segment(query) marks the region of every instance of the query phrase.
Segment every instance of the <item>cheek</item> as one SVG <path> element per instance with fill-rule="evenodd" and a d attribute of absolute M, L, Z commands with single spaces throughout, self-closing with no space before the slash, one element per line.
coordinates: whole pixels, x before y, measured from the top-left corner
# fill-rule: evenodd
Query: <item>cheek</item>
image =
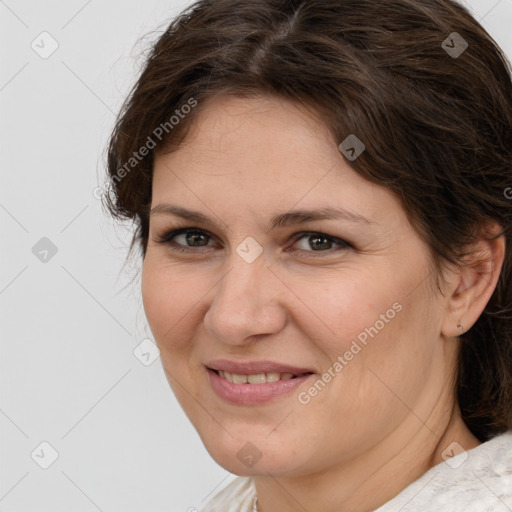
<path fill-rule="evenodd" d="M 435 330 L 439 320 L 433 298 L 429 298 L 425 282 L 418 286 L 422 279 L 419 271 L 401 266 L 401 272 L 395 267 L 390 266 L 385 269 L 371 272 L 345 271 L 342 278 L 325 280 L 319 283 L 317 289 L 303 282 L 297 293 L 302 297 L 308 297 L 316 314 L 314 322 L 312 314 L 305 317 L 301 324 L 308 336 L 327 357 L 322 365 L 322 370 L 344 378 L 334 378 L 333 389 L 350 391 L 346 400 L 353 407 L 364 407 L 360 404 L 373 402 L 377 394 L 386 392 L 386 387 L 380 383 L 375 373 L 394 389 L 401 390 L 405 382 L 414 383 L 424 380 L 426 369 L 430 366 L 435 350 Z M 403 390 L 405 395 L 417 393 L 416 384 L 410 384 L 410 389 Z M 325 401 L 331 399 L 324 395 Z"/>
<path fill-rule="evenodd" d="M 141 285 L 144 309 L 149 325 L 157 343 L 161 350 L 172 345 L 173 349 L 178 349 L 186 344 L 185 340 L 186 336 L 181 335 L 195 313 L 194 306 L 203 293 L 190 283 L 196 283 L 190 276 L 186 277 L 176 269 L 164 264 L 150 254 L 147 254 L 143 265 Z"/>
<path fill-rule="evenodd" d="M 331 362 L 338 361 L 331 396 L 325 396 L 327 414 L 334 416 L 348 416 L 356 411 L 353 428 L 361 428 L 370 415 L 384 419 L 393 411 L 402 416 L 408 412 L 397 396 L 406 403 L 414 404 L 423 389 L 435 359 L 436 347 L 437 306 L 433 298 L 429 298 L 425 283 L 415 289 L 404 279 L 396 276 L 388 279 L 358 280 L 358 286 L 346 286 L 344 291 L 329 290 L 337 299 L 336 308 L 330 308 L 331 321 L 330 326 L 338 335 L 325 337 L 324 349 Z"/>
<path fill-rule="evenodd" d="M 388 330 L 391 323 L 395 322 L 395 318 L 401 315 L 402 308 L 399 299 L 404 295 L 401 291 L 403 284 L 389 272 L 379 271 L 366 271 L 345 269 L 336 276 L 332 274 L 321 279 L 310 280 L 295 283 L 294 290 L 308 308 L 301 324 L 305 330 L 309 332 L 312 340 L 322 340 L 323 350 L 333 359 L 350 349 L 353 340 L 358 339 L 363 343 L 375 332 L 374 326 L 379 331 Z"/>

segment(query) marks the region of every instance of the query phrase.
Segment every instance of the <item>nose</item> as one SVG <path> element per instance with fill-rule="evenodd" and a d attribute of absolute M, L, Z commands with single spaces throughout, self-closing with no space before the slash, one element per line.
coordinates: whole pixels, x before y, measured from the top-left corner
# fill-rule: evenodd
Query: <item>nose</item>
<path fill-rule="evenodd" d="M 269 267 L 262 255 L 250 264 L 245 261 L 234 251 L 229 264 L 229 269 L 218 285 L 214 289 L 214 294 L 209 308 L 205 314 L 203 321 L 206 329 L 216 338 L 225 344 L 236 345 L 242 345 L 254 341 L 254 336 L 275 334 L 281 331 L 286 323 L 286 312 L 280 297 L 283 285 Z"/>

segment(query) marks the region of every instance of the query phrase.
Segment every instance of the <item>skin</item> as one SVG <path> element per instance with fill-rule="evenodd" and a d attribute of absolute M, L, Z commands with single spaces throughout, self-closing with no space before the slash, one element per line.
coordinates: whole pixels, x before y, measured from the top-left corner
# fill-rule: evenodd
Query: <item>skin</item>
<path fill-rule="evenodd" d="M 432 466 L 443 462 L 442 452 L 455 440 L 467 451 L 480 444 L 463 423 L 453 394 L 459 320 L 467 331 L 481 314 L 496 285 L 504 255 L 503 237 L 493 243 L 479 242 L 479 253 L 490 260 L 463 270 L 446 268 L 444 296 L 434 290 L 428 249 L 408 221 L 400 202 L 386 189 L 365 180 L 353 170 L 320 120 L 300 106 L 273 98 L 246 99 L 218 96 L 205 106 L 180 150 L 155 154 L 152 207 L 167 203 L 198 211 L 220 223 L 217 227 L 154 211 L 150 219 L 150 233 L 142 274 L 142 292 L 145 311 L 170 385 L 210 454 L 220 465 L 234 474 L 255 476 L 260 511 L 368 511 L 383 505 Z M 227 403 L 212 390 L 204 363 L 219 358 L 238 360 L 269 359 L 311 369 L 319 376 L 349 349 L 356 336 L 377 321 L 396 301 L 403 307 L 325 387 L 305 405 L 298 402 L 297 395 L 311 386 L 312 380 L 285 396 L 261 405 L 243 406 Z M 353 223 L 344 219 L 320 220 L 269 230 L 270 217 L 295 209 L 315 209 L 329 206 L 341 207 L 366 217 L 372 223 Z M 174 246 L 188 248 L 187 253 L 156 241 L 171 230 L 185 227 L 203 230 L 199 243 L 178 234 L 173 240 Z M 264 250 L 252 264 L 241 258 L 235 249 L 250 235 Z M 249 440 L 263 454 L 255 466 L 247 467 L 236 455 Z M 309 233 L 294 241 L 293 235 L 306 230 L 349 242 L 348 247 L 328 238 L 316 246 Z"/>

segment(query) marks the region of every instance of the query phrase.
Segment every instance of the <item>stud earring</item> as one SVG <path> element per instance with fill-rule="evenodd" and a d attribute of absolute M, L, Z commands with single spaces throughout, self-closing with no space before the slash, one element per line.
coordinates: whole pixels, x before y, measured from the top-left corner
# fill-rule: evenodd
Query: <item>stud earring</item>
<path fill-rule="evenodd" d="M 461 325 L 460 320 L 457 325 L 457 328 L 462 331 L 463 329 L 464 331 L 464 328 L 462 324 Z"/>

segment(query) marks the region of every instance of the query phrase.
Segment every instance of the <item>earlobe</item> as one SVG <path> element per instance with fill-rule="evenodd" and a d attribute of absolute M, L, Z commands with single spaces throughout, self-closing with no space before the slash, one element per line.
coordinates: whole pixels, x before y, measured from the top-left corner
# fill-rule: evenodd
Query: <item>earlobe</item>
<path fill-rule="evenodd" d="M 442 334 L 446 337 L 456 337 L 468 331 L 476 322 L 481 315 L 495 290 L 501 271 L 505 254 L 505 239 L 503 234 L 495 239 L 488 239 L 499 233 L 500 226 L 494 223 L 491 229 L 487 228 L 473 246 L 470 254 L 466 256 L 464 266 L 460 267 L 455 279 L 442 327 Z"/>

